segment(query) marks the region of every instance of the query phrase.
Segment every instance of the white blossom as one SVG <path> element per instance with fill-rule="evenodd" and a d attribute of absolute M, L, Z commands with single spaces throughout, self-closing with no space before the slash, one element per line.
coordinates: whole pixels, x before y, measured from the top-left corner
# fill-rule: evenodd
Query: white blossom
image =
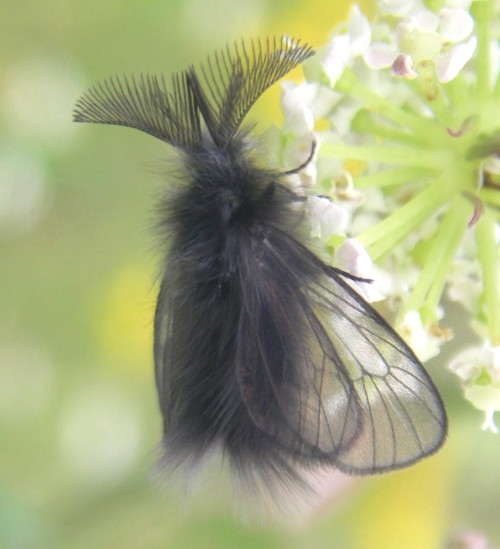
<path fill-rule="evenodd" d="M 421 361 L 426 361 L 438 355 L 443 343 L 451 339 L 452 335 L 450 330 L 443 330 L 437 325 L 430 325 L 424 326 L 420 315 L 416 310 L 411 310 L 405 316 L 400 325 L 400 331 L 404 338 L 409 344 Z"/>
<path fill-rule="evenodd" d="M 344 234 L 347 227 L 348 217 L 347 211 L 334 202 L 325 197 L 315 196 L 308 197 L 308 216 L 311 228 L 311 236 L 325 240 L 333 234 Z"/>
<path fill-rule="evenodd" d="M 457 43 L 467 39 L 473 30 L 474 24 L 473 18 L 465 9 L 448 9 L 444 8 L 440 12 L 439 16 L 440 20 L 441 36 L 444 42 Z"/>
<path fill-rule="evenodd" d="M 472 347 L 461 352 L 450 364 L 450 368 L 462 381 L 465 397 L 478 409 L 485 412 L 485 419 L 482 428 L 498 434 L 498 429 L 494 421 L 494 413 L 500 410 L 500 346 L 495 347 L 485 345 L 481 347 Z"/>
<path fill-rule="evenodd" d="M 437 56 L 435 62 L 437 75 L 440 82 L 445 83 L 454 79 L 464 67 L 468 61 L 472 58 L 477 45 L 477 39 L 473 37 L 466 43 L 458 44 L 448 51 Z"/>
<path fill-rule="evenodd" d="M 361 243 L 354 238 L 347 238 L 338 249 L 335 255 L 336 266 L 342 270 L 360 278 L 366 279 L 367 282 L 346 279 L 347 282 L 358 291 L 366 301 L 371 302 L 382 301 L 386 297 L 380 290 L 380 285 L 378 279 L 375 273 L 371 259 Z"/>
<path fill-rule="evenodd" d="M 334 85 L 346 66 L 351 66 L 355 58 L 361 56 L 367 49 L 371 41 L 371 27 L 366 17 L 361 12 L 358 6 L 354 5 L 351 10 L 351 14 L 349 26 L 347 32 L 340 34 L 335 34 L 327 45 L 323 54 L 322 63 L 325 73 L 329 78 L 332 86 Z"/>

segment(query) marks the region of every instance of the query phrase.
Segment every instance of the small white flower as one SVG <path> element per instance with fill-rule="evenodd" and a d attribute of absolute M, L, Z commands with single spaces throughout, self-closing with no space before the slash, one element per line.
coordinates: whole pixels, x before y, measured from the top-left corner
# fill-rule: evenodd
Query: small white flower
<path fill-rule="evenodd" d="M 485 418 L 481 429 L 485 431 L 488 430 L 498 435 L 498 428 L 494 421 L 495 412 L 500 411 L 500 386 L 496 385 L 484 386 L 478 384 L 464 390 L 465 398 L 470 402 L 478 409 L 485 412 Z"/>
<path fill-rule="evenodd" d="M 477 41 L 476 37 L 472 37 L 467 43 L 458 44 L 447 52 L 437 56 L 435 62 L 437 75 L 440 82 L 444 83 L 449 82 L 455 78 L 466 64 L 472 57 L 477 45 Z"/>
<path fill-rule="evenodd" d="M 341 269 L 357 277 L 369 280 L 369 282 L 364 282 L 347 279 L 346 280 L 366 301 L 371 302 L 379 301 L 385 298 L 385 295 L 379 291 L 379 286 L 373 275 L 373 267 L 371 259 L 365 249 L 359 241 L 353 238 L 349 238 L 344 241 L 335 254 L 336 266 Z"/>
<path fill-rule="evenodd" d="M 493 383 L 500 383 L 500 346 L 492 346 L 488 344 L 481 347 L 471 347 L 461 352 L 450 364 L 450 370 L 457 374 L 466 384 L 474 384 L 483 371 L 487 373 Z"/>
<path fill-rule="evenodd" d="M 348 35 L 343 34 L 333 37 L 325 49 L 322 60 L 323 70 L 328 77 L 332 86 L 333 87 L 350 61 L 350 43 Z"/>
<path fill-rule="evenodd" d="M 377 70 L 383 69 L 391 67 L 397 58 L 399 53 L 397 47 L 394 45 L 381 42 L 375 42 L 367 49 L 363 56 L 363 60 L 370 69 Z"/>
<path fill-rule="evenodd" d="M 451 330 L 443 329 L 436 325 L 423 325 L 420 314 L 413 309 L 406 314 L 400 326 L 400 331 L 403 337 L 414 351 L 421 361 L 426 361 L 438 355 L 442 344 L 451 339 L 452 335 Z"/>
<path fill-rule="evenodd" d="M 351 10 L 349 28 L 349 37 L 351 56 L 356 57 L 362 55 L 371 42 L 371 27 L 367 17 L 363 14 L 358 6 L 354 5 Z"/>
<path fill-rule="evenodd" d="M 356 101 L 344 101 L 335 108 L 335 115 L 330 120 L 331 126 L 335 133 L 324 135 L 325 140 L 329 138 L 334 138 L 336 140 L 343 138 L 351 133 L 351 127 L 353 118 L 355 117 L 359 110 L 360 106 Z"/>
<path fill-rule="evenodd" d="M 482 348 L 473 347 L 463 351 L 458 355 L 455 358 L 449 365 L 449 369 L 457 375 L 461 379 L 464 384 L 472 384 L 479 377 L 482 366 L 479 358 L 483 351 Z"/>
<path fill-rule="evenodd" d="M 297 85 L 290 82 L 285 82 L 282 86 L 283 91 L 281 101 L 282 108 L 285 118 L 285 129 L 297 135 L 301 135 L 305 133 L 312 132 L 314 128 L 314 116 L 311 107 L 316 91 L 317 86 L 314 84 Z"/>
<path fill-rule="evenodd" d="M 371 41 L 371 27 L 367 18 L 362 13 L 356 4 L 351 10 L 349 26 L 347 33 L 334 35 L 325 49 L 323 55 L 322 64 L 325 74 L 329 77 L 331 85 L 334 86 L 339 77 L 347 66 L 351 66 L 355 58 L 363 54 L 369 46 Z"/>
<path fill-rule="evenodd" d="M 442 9 L 439 14 L 440 19 L 441 35 L 444 42 L 457 43 L 466 39 L 471 33 L 474 27 L 474 22 L 470 14 L 466 11 L 462 9 Z"/>
<path fill-rule="evenodd" d="M 413 29 L 425 33 L 433 33 L 437 31 L 439 24 L 439 17 L 433 12 L 429 10 L 421 10 L 409 16 L 405 20 L 407 25 Z"/>
<path fill-rule="evenodd" d="M 397 17 L 403 17 L 408 14 L 422 8 L 422 3 L 418 0 L 379 0 L 378 5 L 380 11 Z"/>
<path fill-rule="evenodd" d="M 282 85 L 282 93 L 281 104 L 286 123 L 286 129 L 296 134 L 300 134 L 306 131 L 312 131 L 314 124 L 314 120 L 327 116 L 331 111 L 339 99 L 340 95 L 327 87 L 312 83 L 297 84 L 293 82 L 285 81 Z M 305 122 L 301 125 L 296 126 L 293 122 L 298 114 L 302 116 Z"/>
<path fill-rule="evenodd" d="M 499 430 L 494 421 L 494 415 L 496 410 L 493 408 L 489 408 L 485 410 L 485 419 L 482 425 L 482 430 L 485 431 L 489 430 L 495 434 L 498 434 Z M 498 390 L 495 398 L 496 402 L 500 402 L 500 390 Z"/>
<path fill-rule="evenodd" d="M 316 196 L 312 196 L 308 198 L 308 215 L 311 226 L 311 236 L 325 240 L 334 235 L 341 234 L 345 234 L 349 217 L 346 210 L 327 198 Z"/>
<path fill-rule="evenodd" d="M 478 409 L 485 412 L 485 420 L 482 426 L 483 430 L 490 430 L 495 433 L 499 433 L 494 421 L 494 413 L 500 410 L 500 346 L 485 345 L 481 347 L 472 347 L 462 352 L 451 362 L 449 368 L 463 381 L 465 397 Z"/>
<path fill-rule="evenodd" d="M 313 110 L 317 97 L 321 99 L 318 103 L 321 110 L 331 108 L 335 94 L 329 90 L 325 93 L 321 91 L 318 84 L 305 84 L 299 85 L 289 82 L 284 82 L 282 86 L 282 109 L 285 116 L 285 130 L 295 137 L 285 149 L 284 154 L 285 165 L 291 170 L 296 168 L 308 160 L 311 155 L 311 151 L 315 146 L 315 153 L 307 164 L 296 175 L 303 188 L 311 188 L 315 186 L 317 179 L 317 167 L 316 163 L 320 142 L 319 136 L 314 131 L 315 120 L 318 116 L 317 109 Z"/>

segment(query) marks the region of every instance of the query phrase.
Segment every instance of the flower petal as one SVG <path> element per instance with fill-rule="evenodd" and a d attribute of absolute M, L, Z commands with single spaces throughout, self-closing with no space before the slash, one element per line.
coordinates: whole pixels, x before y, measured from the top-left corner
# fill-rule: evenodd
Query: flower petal
<path fill-rule="evenodd" d="M 410 16 L 406 20 L 411 22 L 415 29 L 421 32 L 433 32 L 437 31 L 439 24 L 439 19 L 437 15 L 433 12 L 429 10 L 422 10 Z"/>
<path fill-rule="evenodd" d="M 350 44 L 349 35 L 342 35 L 334 36 L 325 49 L 322 60 L 323 70 L 330 80 L 332 88 L 350 61 Z"/>
<path fill-rule="evenodd" d="M 356 57 L 362 54 L 369 46 L 371 42 L 371 27 L 367 17 L 363 15 L 358 5 L 354 5 L 351 11 L 351 18 L 349 26 L 349 31 L 351 55 Z"/>
<path fill-rule="evenodd" d="M 398 17 L 403 17 L 409 13 L 421 7 L 421 3 L 417 0 L 379 0 L 378 5 L 381 12 L 389 14 Z"/>
<path fill-rule="evenodd" d="M 349 216 L 346 210 L 335 203 L 324 197 L 313 196 L 308 198 L 308 210 L 310 222 L 312 226 L 311 233 L 313 237 L 318 237 L 322 239 L 326 239 L 333 235 L 345 233 Z"/>
<path fill-rule="evenodd" d="M 378 289 L 379 284 L 374 280 L 372 260 L 363 246 L 359 241 L 353 238 L 347 238 L 338 249 L 335 255 L 336 265 L 341 269 L 358 277 L 370 280 L 366 282 L 351 280 L 346 280 L 366 301 L 371 302 L 379 301 L 385 298 L 385 295 L 381 293 Z"/>
<path fill-rule="evenodd" d="M 449 82 L 455 78 L 470 59 L 474 53 L 477 43 L 476 37 L 472 37 L 466 44 L 459 44 L 444 54 L 438 55 L 435 61 L 436 71 L 439 81 L 443 83 Z"/>
<path fill-rule="evenodd" d="M 398 51 L 395 46 L 386 43 L 378 42 L 372 44 L 366 51 L 363 56 L 363 58 L 367 66 L 372 69 L 377 70 L 391 67 L 398 55 Z"/>
<path fill-rule="evenodd" d="M 472 16 L 466 11 L 462 9 L 441 9 L 440 16 L 441 36 L 444 42 L 457 43 L 466 39 L 471 33 L 474 27 L 474 22 Z"/>

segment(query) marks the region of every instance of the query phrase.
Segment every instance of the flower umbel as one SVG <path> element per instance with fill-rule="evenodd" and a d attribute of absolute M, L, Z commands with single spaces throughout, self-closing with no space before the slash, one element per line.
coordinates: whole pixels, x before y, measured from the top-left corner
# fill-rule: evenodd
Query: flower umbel
<path fill-rule="evenodd" d="M 481 338 L 486 349 L 500 346 L 500 103 L 500 0 L 422 2 L 418 0 L 379 0 L 373 21 L 369 21 L 355 5 L 348 23 L 336 31 L 323 53 L 321 67 L 311 67 L 303 92 L 294 88 L 294 96 L 301 99 L 300 107 L 283 104 L 288 121 L 295 109 L 308 123 L 297 125 L 299 137 L 316 131 L 320 142 L 315 174 L 317 194 L 329 197 L 352 214 L 343 236 L 332 235 L 325 239 L 325 225 L 321 237 L 336 264 L 336 254 L 345 236 L 354 238 L 365 248 L 375 266 L 393 281 L 381 290 L 398 308 L 397 328 L 422 347 L 414 350 L 424 358 L 437 354 L 442 343 L 450 338 L 450 332 L 438 326 L 443 314 L 441 299 L 448 286 L 451 298 L 462 302 L 469 313 L 471 325 Z M 466 384 L 465 396 L 477 406 L 477 385 L 498 391 L 496 377 L 483 375 Z M 355 192 L 348 197 L 338 195 L 338 182 L 346 179 L 346 172 L 354 183 Z M 482 408 L 491 420 L 494 410 L 500 410 L 500 398 L 490 398 Z M 364 204 L 359 198 L 360 190 L 364 195 Z M 494 430 L 492 420 L 486 426 Z"/>

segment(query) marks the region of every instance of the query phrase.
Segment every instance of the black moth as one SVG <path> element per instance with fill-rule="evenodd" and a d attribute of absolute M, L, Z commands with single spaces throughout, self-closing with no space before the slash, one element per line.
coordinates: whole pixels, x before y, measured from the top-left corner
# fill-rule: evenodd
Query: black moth
<path fill-rule="evenodd" d="M 260 165 L 248 131 L 239 128 L 252 105 L 267 88 L 314 53 L 310 47 L 292 39 L 242 42 L 209 58 L 199 72 L 192 67 L 174 76 L 169 87 L 163 77 L 111 78 L 90 89 L 76 102 L 75 121 L 127 126 L 149 133 L 180 150 L 183 171 L 169 186 L 174 189 L 161 207 L 168 249 L 156 309 L 154 350 L 157 387 L 163 420 L 163 462 L 171 471 L 181 465 L 194 465 L 214 447 L 221 447 L 236 472 L 253 480 L 301 484 L 302 471 L 329 465 L 349 474 L 367 474 L 393 470 L 410 465 L 437 450 L 444 440 L 447 422 L 443 404 L 435 386 L 412 351 L 377 312 L 345 282 L 350 275 L 325 264 L 307 246 L 300 200 L 287 184 L 287 173 Z"/>

